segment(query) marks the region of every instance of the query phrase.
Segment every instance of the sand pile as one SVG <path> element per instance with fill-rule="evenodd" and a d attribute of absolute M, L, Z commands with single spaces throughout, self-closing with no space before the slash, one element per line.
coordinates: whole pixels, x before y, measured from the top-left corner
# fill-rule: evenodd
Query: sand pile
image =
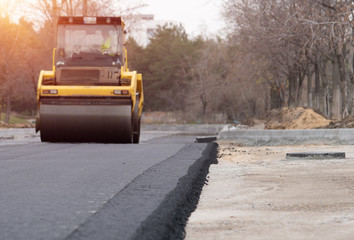
<path fill-rule="evenodd" d="M 289 108 L 284 108 L 280 110 L 273 110 L 266 115 L 265 129 L 306 129 L 321 128 L 326 127 L 332 122 L 321 115 L 315 112 L 312 109 L 296 108 L 287 109 Z"/>

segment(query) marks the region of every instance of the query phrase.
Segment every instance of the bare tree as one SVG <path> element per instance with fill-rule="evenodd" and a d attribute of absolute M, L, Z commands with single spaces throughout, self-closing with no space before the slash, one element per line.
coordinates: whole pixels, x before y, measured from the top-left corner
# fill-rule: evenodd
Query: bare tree
<path fill-rule="evenodd" d="M 225 16 L 230 24 L 232 39 L 238 43 L 245 53 L 258 56 L 269 63 L 263 70 L 265 74 L 271 72 L 273 80 L 269 83 L 275 85 L 279 78 L 287 80 L 287 106 L 298 106 L 301 101 L 303 82 L 307 79 L 307 105 L 321 111 L 328 116 L 339 106 L 342 118 L 351 113 L 353 104 L 352 82 L 353 64 L 345 64 L 353 58 L 352 43 L 353 39 L 352 6 L 352 1 L 318 0 L 313 1 L 295 0 L 278 1 L 274 0 L 267 1 L 257 0 L 253 1 L 247 0 L 225 0 Z M 327 71 L 329 67 L 333 67 L 333 71 Z M 340 81 L 337 82 L 337 75 Z"/>
<path fill-rule="evenodd" d="M 225 59 L 225 50 L 224 46 L 221 42 L 217 42 L 213 40 L 203 40 L 203 44 L 199 50 L 197 54 L 199 60 L 196 63 L 186 60 L 189 64 L 190 72 L 192 79 L 192 84 L 191 84 L 193 91 L 191 92 L 192 102 L 200 102 L 201 108 L 201 114 L 204 119 L 207 112 L 207 107 L 211 105 L 215 105 L 218 100 L 219 92 L 221 91 L 223 76 L 227 73 L 228 69 L 228 65 Z"/>

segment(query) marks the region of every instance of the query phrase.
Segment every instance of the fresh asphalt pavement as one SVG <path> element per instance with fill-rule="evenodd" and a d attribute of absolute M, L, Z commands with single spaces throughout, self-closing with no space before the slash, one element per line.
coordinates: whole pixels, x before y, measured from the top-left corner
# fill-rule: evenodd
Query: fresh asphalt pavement
<path fill-rule="evenodd" d="M 38 137 L 6 139 L 0 140 L 0 239 L 96 239 L 100 236 L 106 239 L 125 239 L 132 238 L 140 225 L 159 205 L 166 195 L 174 189 L 180 178 L 188 174 L 188 170 L 201 155 L 208 144 L 194 144 L 196 133 L 188 135 L 179 129 L 171 131 L 142 131 L 142 144 L 97 144 L 41 143 Z M 200 133 L 210 134 L 210 128 L 207 133 L 204 128 Z M 149 174 L 149 177 L 143 178 L 144 174 Z M 130 191 L 132 187 L 136 187 L 134 191 Z"/>

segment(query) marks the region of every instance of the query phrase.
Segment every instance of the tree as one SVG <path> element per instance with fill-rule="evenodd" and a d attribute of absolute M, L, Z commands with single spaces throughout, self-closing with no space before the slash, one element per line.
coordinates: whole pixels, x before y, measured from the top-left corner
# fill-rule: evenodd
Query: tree
<path fill-rule="evenodd" d="M 264 59 L 268 64 L 262 64 L 264 73 L 271 73 L 272 85 L 279 87 L 279 79 L 286 80 L 287 100 L 287 107 L 303 105 L 322 111 L 325 115 L 330 116 L 330 110 L 339 107 L 341 113 L 339 117 L 343 117 L 351 113 L 353 97 L 351 92 L 353 87 L 347 72 L 352 73 L 352 66 L 346 63 L 352 60 L 353 53 L 352 49 L 353 17 L 351 1 L 315 0 L 317 1 L 293 0 L 279 1 L 275 0 L 267 1 L 258 0 L 254 1 L 246 0 L 226 0 L 225 5 L 225 17 L 230 24 L 232 40 L 243 49 L 244 54 L 252 55 L 259 59 Z M 301 102 L 303 83 L 307 78 L 307 102 Z M 333 71 L 328 71 L 329 67 L 333 67 Z M 249 81 L 256 81 L 255 78 Z M 337 85 L 337 78 L 340 80 Z"/>
<path fill-rule="evenodd" d="M 0 67 L 1 71 L 0 75 L 1 87 L 1 95 L 5 100 L 3 103 L 3 109 L 6 105 L 6 113 L 5 122 L 8 123 L 10 118 L 12 102 L 15 98 L 20 101 L 29 97 L 28 96 L 34 96 L 34 82 L 29 77 L 31 70 L 28 66 L 29 62 L 34 63 L 37 57 L 41 55 L 40 45 L 38 43 L 38 34 L 33 29 L 31 24 L 23 20 L 20 20 L 20 24 L 11 23 L 10 18 L 0 18 L 0 31 L 4 34 L 0 40 L 0 55 L 2 56 L 0 59 Z M 31 90 L 30 92 L 26 91 L 29 89 Z M 34 97 L 30 97 L 33 101 Z"/>
<path fill-rule="evenodd" d="M 148 66 L 144 73 L 145 94 L 147 101 L 145 105 L 147 109 L 154 110 L 185 110 L 186 106 L 185 97 L 187 96 L 190 78 L 186 77 L 189 70 L 188 64 L 186 60 L 191 58 L 194 53 L 192 42 L 188 38 L 184 28 L 181 26 L 171 24 L 167 24 L 158 28 L 146 49 L 143 57 L 145 66 Z"/>
<path fill-rule="evenodd" d="M 147 68 L 148 69 L 144 63 L 144 48 L 137 43 L 134 38 L 130 37 L 129 37 L 126 43 L 126 47 L 128 52 L 128 68 L 131 69 L 137 70 L 139 72 L 146 72 Z"/>
<path fill-rule="evenodd" d="M 229 60 L 226 53 L 227 48 L 223 40 L 219 39 L 215 40 L 211 39 L 204 39 L 200 36 L 194 40 L 194 47 L 196 54 L 192 55 L 191 59 L 187 59 L 190 69 L 189 73 L 191 77 L 191 82 L 190 87 L 194 90 L 190 92 L 190 104 L 199 105 L 201 106 L 201 115 L 204 119 L 207 112 L 207 107 L 214 111 L 219 109 L 219 100 L 218 96 L 222 96 L 223 82 L 229 70 Z"/>

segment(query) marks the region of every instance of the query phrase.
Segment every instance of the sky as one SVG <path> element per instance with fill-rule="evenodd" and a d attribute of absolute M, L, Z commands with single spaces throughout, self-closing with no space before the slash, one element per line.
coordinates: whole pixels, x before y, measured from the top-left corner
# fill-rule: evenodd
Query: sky
<path fill-rule="evenodd" d="M 217 34 L 224 35 L 220 33 L 225 24 L 221 16 L 221 7 L 223 0 L 140 0 L 141 3 L 148 5 L 140 10 L 141 13 L 149 14 L 153 14 L 156 20 L 172 21 L 174 23 L 182 23 L 187 32 L 191 36 L 196 36 L 200 34 L 211 36 L 210 35 L 215 36 Z M 14 0 L 0 0 L 0 15 L 6 5 Z M 28 2 L 35 2 L 35 0 L 25 0 Z"/>
<path fill-rule="evenodd" d="M 196 36 L 200 34 L 214 35 L 224 27 L 224 22 L 221 16 L 221 10 L 222 0 L 172 0 L 146 0 L 142 1 L 148 5 L 148 6 L 143 9 L 142 12 L 148 14 L 153 14 L 157 20 L 163 20 L 172 21 L 178 23 L 182 23 L 186 30 L 189 35 Z"/>

